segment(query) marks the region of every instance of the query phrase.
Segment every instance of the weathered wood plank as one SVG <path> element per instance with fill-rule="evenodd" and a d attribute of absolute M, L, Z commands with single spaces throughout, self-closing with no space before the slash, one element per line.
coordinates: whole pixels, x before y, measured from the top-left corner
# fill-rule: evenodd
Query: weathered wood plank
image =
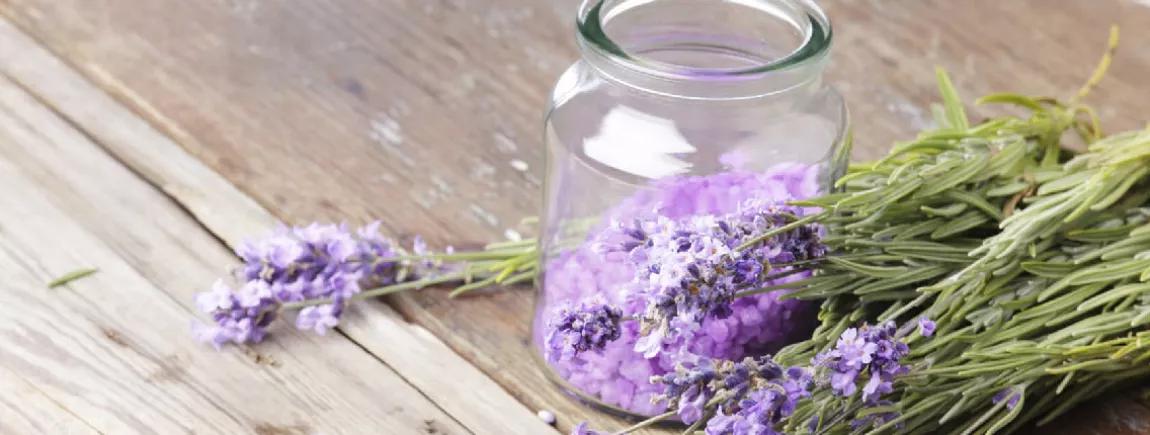
<path fill-rule="evenodd" d="M 190 338 L 191 295 L 234 261 L 234 257 L 179 208 L 109 156 L 84 136 L 5 78 L 0 78 L 0 207 L 0 275 L 5 277 L 0 293 L 10 309 L 0 310 L 0 367 L 31 385 L 49 400 L 102 434 L 256 433 L 261 434 L 359 434 L 470 433 L 413 388 L 402 377 L 344 338 L 321 340 L 285 327 L 273 343 L 218 353 Z M 45 287 L 48 280 L 80 267 L 97 267 L 100 272 L 52 290 Z M 34 425 L 51 425 L 51 420 L 33 420 Z M 322 341 L 324 352 L 313 351 Z"/>
<path fill-rule="evenodd" d="M 293 221 L 384 218 L 394 231 L 427 233 L 433 241 L 491 240 L 524 215 L 535 214 L 541 165 L 538 116 L 553 78 L 574 57 L 568 26 L 553 22 L 552 5 L 539 0 L 407 1 L 350 1 L 144 2 L 137 0 L 8 0 L 0 10 L 90 77 L 281 218 Z M 1109 24 L 1123 24 L 1125 44 L 1109 78 L 1095 95 L 1104 122 L 1114 130 L 1142 126 L 1150 104 L 1142 79 L 1150 64 L 1150 52 L 1140 46 L 1150 36 L 1150 10 L 1133 0 L 973 2 L 836 0 L 822 2 L 836 23 L 836 61 L 829 75 L 850 101 L 857 133 L 859 157 L 874 157 L 893 140 L 905 138 L 926 124 L 926 103 L 936 101 L 932 72 L 936 63 L 949 69 L 966 97 L 1005 90 L 1066 96 L 1087 76 L 1103 45 Z M 446 303 L 439 292 L 427 291 L 393 299 L 400 311 L 441 338 L 531 406 L 557 410 L 565 426 L 592 415 L 556 394 L 531 365 L 526 339 L 531 303 L 523 292 L 508 292 Z M 514 170 L 511 161 L 527 163 L 528 171 Z M 1110 423 L 1101 422 L 1097 431 L 1105 434 Z"/>
<path fill-rule="evenodd" d="M 174 199 L 226 243 L 237 245 L 243 238 L 267 232 L 276 220 L 257 204 L 166 137 L 158 132 L 8 24 L 0 20 L 0 75 L 8 74 L 18 79 L 96 140 Z M 539 435 L 553 431 L 482 372 L 457 355 L 440 340 L 423 328 L 406 322 L 389 307 L 381 303 L 370 303 L 350 312 L 341 328 L 351 338 L 402 375 L 413 385 L 472 431 L 480 433 Z M 202 287 L 207 281 L 188 281 L 186 285 Z M 314 351 L 300 348 L 300 352 Z"/>
<path fill-rule="evenodd" d="M 64 434 L 68 435 L 99 434 L 95 429 L 62 407 L 30 383 L 4 367 L 0 366 L 0 433 L 9 434 Z"/>

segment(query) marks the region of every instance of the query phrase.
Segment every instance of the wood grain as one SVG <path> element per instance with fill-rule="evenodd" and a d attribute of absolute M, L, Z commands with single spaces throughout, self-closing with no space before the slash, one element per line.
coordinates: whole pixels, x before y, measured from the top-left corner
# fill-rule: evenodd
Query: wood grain
<path fill-rule="evenodd" d="M 30 434 L 34 433 L 68 435 L 99 434 L 94 428 L 54 401 L 34 385 L 8 369 L 0 366 L 0 433 L 11 434 Z"/>
<path fill-rule="evenodd" d="M 287 328 L 277 332 L 277 340 L 257 346 L 218 353 L 190 338 L 191 295 L 235 261 L 233 256 L 180 209 L 7 79 L 0 78 L 0 205 L 0 275 L 6 279 L 0 291 L 9 309 L 0 311 L 0 359 L 4 377 L 22 380 L 12 387 L 17 394 L 30 387 L 43 396 L 20 402 L 21 407 L 34 407 L 38 415 L 23 412 L 30 424 L 46 426 L 45 431 L 8 433 L 64 433 L 64 425 L 53 431 L 54 420 L 41 420 L 64 409 L 91 429 L 106 434 L 254 433 L 259 434 L 472 434 L 377 359 L 344 338 L 321 339 Z M 100 272 L 52 290 L 44 285 L 52 278 L 81 267 L 97 267 Z M 324 353 L 312 351 L 322 344 Z M 74 426 L 68 419 L 57 422 Z"/>
<path fill-rule="evenodd" d="M 96 88 L 13 27 L 0 20 L 0 64 L 5 65 L 0 74 L 22 79 L 24 85 L 37 93 L 89 135 L 151 181 L 227 244 L 238 245 L 245 237 L 269 231 L 276 222 L 270 214 L 178 146 Z M 403 375 L 405 379 L 470 430 L 479 433 L 538 435 L 554 432 L 482 372 L 457 355 L 440 340 L 421 327 L 408 323 L 388 306 L 377 302 L 360 306 L 350 312 L 341 329 L 360 346 Z M 189 282 L 193 286 L 202 286 L 204 282 Z"/>
<path fill-rule="evenodd" d="M 575 56 L 569 26 L 554 21 L 553 5 L 537 0 L 326 0 L 225 0 L 194 2 L 123 0 L 6 0 L 0 11 L 281 219 L 293 221 L 384 218 L 394 233 L 424 232 L 435 242 L 493 240 L 523 216 L 536 214 L 541 167 L 540 116 L 551 81 Z M 997 91 L 1068 95 L 1086 78 L 1103 47 L 1109 24 L 1123 24 L 1124 45 L 1108 79 L 1093 96 L 1104 122 L 1112 130 L 1139 127 L 1150 114 L 1150 92 L 1142 84 L 1150 63 L 1150 10 L 1134 0 L 920 1 L 821 1 L 836 24 L 835 62 L 828 75 L 849 100 L 858 140 L 856 157 L 875 157 L 890 144 L 929 124 L 927 105 L 935 100 L 933 66 L 949 69 L 966 98 Z M 555 410 L 565 430 L 578 420 L 601 417 L 573 404 L 550 387 L 530 362 L 527 342 L 531 300 L 524 291 L 501 292 L 448 303 L 441 292 L 426 291 L 390 301 L 407 317 L 437 335 L 531 407 Z M 1114 433 L 1114 422 L 1076 415 L 1058 427 L 1066 433 Z M 151 160 L 111 150 L 150 179 L 163 180 L 162 172 L 145 170 Z M 34 70 L 19 80 L 31 83 Z"/>

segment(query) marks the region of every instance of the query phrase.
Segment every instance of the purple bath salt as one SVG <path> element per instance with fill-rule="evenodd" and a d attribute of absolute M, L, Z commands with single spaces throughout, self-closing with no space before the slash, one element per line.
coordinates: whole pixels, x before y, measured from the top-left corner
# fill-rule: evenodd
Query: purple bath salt
<path fill-rule="evenodd" d="M 731 303 L 732 315 L 722 319 L 707 318 L 689 342 L 678 342 L 666 345 L 663 352 L 649 359 L 633 350 L 639 335 L 639 321 L 625 321 L 620 324 L 620 337 L 598 352 L 582 352 L 571 358 L 550 364 L 556 374 L 582 393 L 609 405 L 642 415 L 654 415 L 665 411 L 666 403 L 652 403 L 652 396 L 662 392 L 662 386 L 649 382 L 651 376 L 660 376 L 674 370 L 676 355 L 684 352 L 715 358 L 734 360 L 771 353 L 788 343 L 806 337 L 813 328 L 815 307 L 804 301 L 778 301 L 779 291 L 740 298 Z M 656 181 L 650 188 L 636 193 L 608 212 L 603 222 L 620 221 L 627 222 L 652 212 L 675 220 L 695 215 L 719 215 L 738 211 L 740 204 L 748 200 L 783 201 L 814 197 L 822 192 L 819 167 L 799 164 L 780 164 L 763 173 L 739 171 L 706 176 L 676 176 Z M 641 300 L 628 300 L 627 285 L 635 276 L 634 266 L 623 261 L 610 261 L 589 242 L 559 254 L 548 262 L 543 278 L 542 302 L 534 331 L 544 335 L 549 318 L 562 307 L 598 298 L 623 308 L 623 316 L 639 316 L 646 306 Z M 795 274 L 770 283 L 775 284 L 804 278 L 807 274 Z M 542 337 L 536 336 L 536 343 L 543 343 Z M 594 240 L 596 230 L 586 240 Z"/>

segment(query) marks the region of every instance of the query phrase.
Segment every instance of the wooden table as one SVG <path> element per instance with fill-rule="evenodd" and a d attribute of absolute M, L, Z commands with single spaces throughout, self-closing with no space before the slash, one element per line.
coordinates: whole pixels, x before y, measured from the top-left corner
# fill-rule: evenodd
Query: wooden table
<path fill-rule="evenodd" d="M 248 236 L 262 235 L 278 220 L 294 222 L 382 219 L 392 235 L 425 234 L 433 244 L 497 241 L 523 217 L 537 214 L 542 166 L 541 115 L 552 80 L 576 57 L 571 29 L 545 0 L 0 0 L 0 310 L 0 434 L 555 434 L 533 414 L 542 408 L 557 413 L 562 432 L 588 418 L 604 429 L 622 424 L 580 407 L 556 391 L 533 366 L 527 342 L 532 292 L 513 288 L 450 301 L 436 288 L 362 304 L 347 315 L 338 332 L 322 337 L 279 327 L 268 343 L 216 352 L 191 340 L 192 297 L 237 261 L 228 248 Z M 1088 76 L 1105 43 L 1109 24 L 1122 24 L 1124 44 L 1109 77 L 1091 98 L 1111 131 L 1140 127 L 1150 116 L 1150 3 L 1144 0 L 870 1 L 822 1 L 836 25 L 835 59 L 829 77 L 849 99 L 857 135 L 856 157 L 871 157 L 928 124 L 927 105 L 935 100 L 933 66 L 946 66 L 967 98 L 998 91 L 1066 96 Z M 1039 434 L 1150 434 L 1150 409 L 1128 392 L 1085 406 Z M 98 267 L 101 272 L 59 288 L 45 288 L 50 278 L 81 267 Z"/>

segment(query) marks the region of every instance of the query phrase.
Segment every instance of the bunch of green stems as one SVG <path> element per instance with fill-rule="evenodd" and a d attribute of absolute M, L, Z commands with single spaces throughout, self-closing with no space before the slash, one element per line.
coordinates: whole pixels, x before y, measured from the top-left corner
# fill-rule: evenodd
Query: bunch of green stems
<path fill-rule="evenodd" d="M 1150 223 L 1150 131 L 1136 131 L 1103 137 L 1092 110 L 1075 104 L 1094 84 L 1109 60 L 1109 54 L 1095 78 L 1070 103 L 1006 94 L 988 96 L 980 102 L 1010 103 L 1032 112 L 1028 118 L 1000 118 L 970 126 L 946 73 L 938 72 L 944 103 L 938 112 L 938 129 L 921 134 L 917 140 L 896 145 L 886 158 L 856 167 L 837 184 L 844 191 L 802 203 L 823 208 L 823 212 L 807 218 L 831 227 L 829 240 L 839 254 L 814 267 L 816 276 L 768 289 L 795 289 L 786 297 L 822 300 L 821 324 L 811 340 L 789 346 L 775 357 L 783 363 L 799 364 L 834 345 L 832 337 L 864 320 L 905 320 L 926 317 L 936 320 L 938 333 L 928 340 L 912 336 L 911 372 L 897 385 L 892 408 L 902 416 L 879 427 L 836 426 L 823 433 L 861 434 L 890 432 L 956 434 L 1007 433 L 1029 423 L 1046 424 L 1079 403 L 1150 375 Z M 853 405 L 818 393 L 795 414 L 785 433 L 802 433 L 809 418 Z M 1081 155 L 1061 148 L 1061 139 L 1072 130 L 1088 144 Z"/>
<path fill-rule="evenodd" d="M 867 413 L 897 411 L 901 417 L 881 425 L 852 428 L 846 420 L 819 425 L 816 434 L 860 434 L 901 433 L 962 435 L 1008 433 L 1028 424 L 1046 424 L 1079 403 L 1139 379 L 1150 378 L 1150 206 L 1150 130 L 1104 136 L 1094 110 L 1078 103 L 1099 81 L 1110 62 L 1117 40 L 1116 29 L 1102 63 L 1082 90 L 1065 103 L 1049 98 L 996 93 L 977 102 L 1008 104 L 1029 112 L 1028 116 L 1004 117 L 971 124 L 945 71 L 937 71 L 943 104 L 934 108 L 937 128 L 921 133 L 915 140 L 896 144 L 884 159 L 852 165 L 847 175 L 837 181 L 835 193 L 793 204 L 822 209 L 762 237 L 810 223 L 825 225 L 834 254 L 823 261 L 788 265 L 814 271 L 812 277 L 744 293 L 788 290 L 786 297 L 822 301 L 818 328 L 810 339 L 784 348 L 774 358 L 784 365 L 802 365 L 831 347 L 845 329 L 867 322 L 893 320 L 902 323 L 925 317 L 937 322 L 937 334 L 929 339 L 911 335 L 910 372 L 897 381 L 891 406 L 866 409 Z M 464 262 L 464 267 L 433 282 L 412 282 L 409 287 L 463 280 L 453 295 L 495 284 L 522 282 L 537 277 L 542 258 L 533 239 L 489 245 L 485 251 L 434 257 Z M 801 405 L 783 430 L 787 434 L 809 433 L 812 416 L 856 415 L 863 405 L 819 392 Z M 1062 147 L 1067 134 L 1074 133 L 1088 145 L 1081 154 Z"/>

